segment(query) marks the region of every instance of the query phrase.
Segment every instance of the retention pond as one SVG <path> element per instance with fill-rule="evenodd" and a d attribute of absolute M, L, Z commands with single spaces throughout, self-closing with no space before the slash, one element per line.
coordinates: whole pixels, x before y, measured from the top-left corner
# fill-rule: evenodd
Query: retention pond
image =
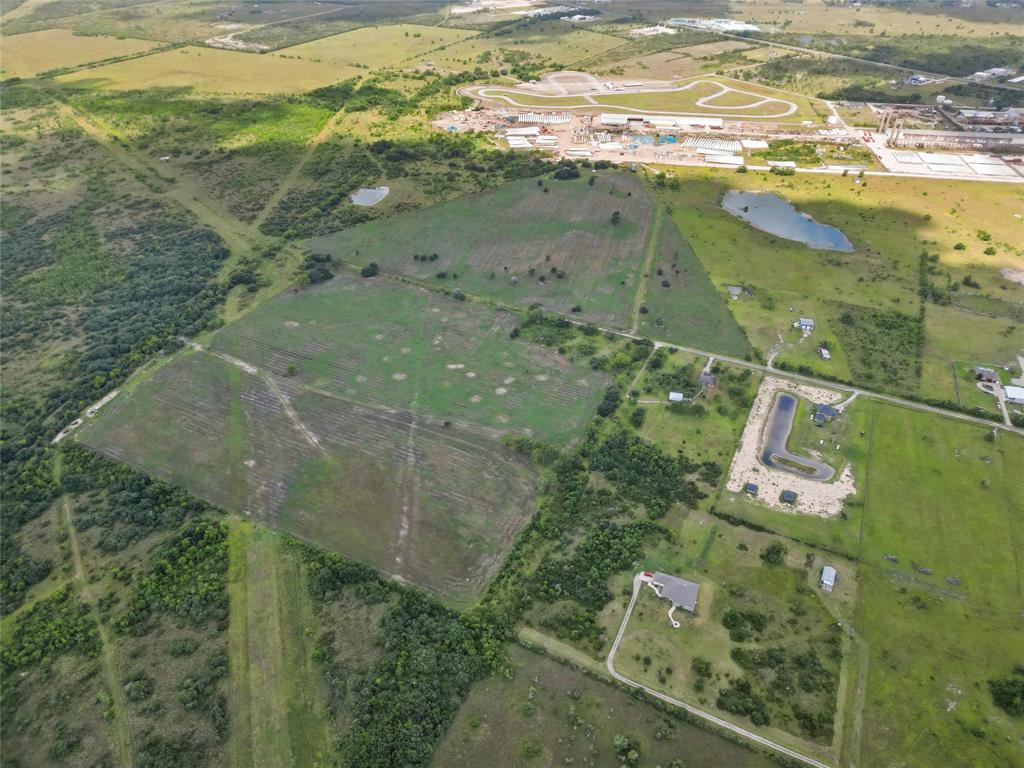
<path fill-rule="evenodd" d="M 850 252 L 854 250 L 852 243 L 840 229 L 819 223 L 809 216 L 801 212 L 788 201 L 772 193 L 761 193 L 732 190 L 726 193 L 722 203 L 723 209 L 754 227 L 770 234 L 787 239 L 801 242 L 814 249 Z"/>
<path fill-rule="evenodd" d="M 797 408 L 797 398 L 784 392 L 779 394 L 771 412 L 764 436 L 760 461 L 766 466 L 784 471 L 813 480 L 826 481 L 830 480 L 834 474 L 834 468 L 809 458 L 796 455 L 788 451 L 786 444 L 791 431 Z"/>
<path fill-rule="evenodd" d="M 387 197 L 390 191 L 389 186 L 381 186 L 373 188 L 361 188 L 350 195 L 351 202 L 355 205 L 365 207 L 371 207 L 377 204 Z"/>

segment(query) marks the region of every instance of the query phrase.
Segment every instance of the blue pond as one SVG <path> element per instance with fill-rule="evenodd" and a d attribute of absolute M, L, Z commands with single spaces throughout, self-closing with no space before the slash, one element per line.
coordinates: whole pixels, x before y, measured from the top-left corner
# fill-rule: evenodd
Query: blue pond
<path fill-rule="evenodd" d="M 786 446 L 792 427 L 797 408 L 797 399 L 790 394 L 780 393 L 771 412 L 768 426 L 764 436 L 760 460 L 764 465 L 797 475 L 820 481 L 830 480 L 834 473 L 833 468 L 816 460 L 791 453 Z M 803 469 L 798 469 L 794 465 Z"/>
<path fill-rule="evenodd" d="M 386 185 L 374 188 L 361 188 L 350 195 L 351 202 L 355 205 L 365 207 L 370 207 L 375 205 L 384 199 L 389 194 L 390 190 Z"/>
<path fill-rule="evenodd" d="M 834 227 L 818 223 L 785 200 L 772 193 L 757 193 L 733 190 L 726 193 L 721 206 L 732 215 L 769 234 L 803 243 L 814 249 L 850 252 L 854 250 L 853 245 L 842 231 Z"/>

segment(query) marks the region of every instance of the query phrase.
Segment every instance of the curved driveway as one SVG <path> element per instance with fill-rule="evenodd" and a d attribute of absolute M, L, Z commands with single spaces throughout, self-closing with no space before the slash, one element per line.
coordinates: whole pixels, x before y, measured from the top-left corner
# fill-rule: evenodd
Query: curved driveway
<path fill-rule="evenodd" d="M 641 588 L 645 582 L 643 574 L 636 574 L 633 581 L 633 592 L 618 633 L 608 654 L 606 664 L 609 674 L 618 681 L 633 688 L 639 689 L 663 702 L 680 708 L 693 715 L 740 736 L 761 746 L 766 747 L 790 758 L 815 768 L 833 768 L 827 764 L 777 743 L 703 710 L 699 709 L 628 678 L 615 671 L 613 662 Z"/>

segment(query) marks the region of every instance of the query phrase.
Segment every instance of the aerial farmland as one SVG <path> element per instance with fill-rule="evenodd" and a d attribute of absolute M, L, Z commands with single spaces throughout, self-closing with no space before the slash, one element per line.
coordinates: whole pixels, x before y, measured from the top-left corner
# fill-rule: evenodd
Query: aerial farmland
<path fill-rule="evenodd" d="M 486 768 L 600 767 L 1017 768 L 1024 753 L 1024 495 L 1024 47 L 1020 3 L 757 2 L 441 0 L 209 0 L 3 0 L 0 4 L 0 378 L 0 662 L 2 763 L 23 768 Z"/>

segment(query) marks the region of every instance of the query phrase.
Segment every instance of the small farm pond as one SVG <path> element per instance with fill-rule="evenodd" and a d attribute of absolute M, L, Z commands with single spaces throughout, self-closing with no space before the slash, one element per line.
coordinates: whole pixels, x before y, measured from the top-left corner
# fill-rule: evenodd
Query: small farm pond
<path fill-rule="evenodd" d="M 387 185 L 373 188 L 361 188 L 350 195 L 351 202 L 355 205 L 365 207 L 370 207 L 376 205 L 389 195 L 390 189 Z"/>
<path fill-rule="evenodd" d="M 724 197 L 722 207 L 732 215 L 769 234 L 803 243 L 814 249 L 853 252 L 853 245 L 842 231 L 832 226 L 821 224 L 799 210 L 788 201 L 772 193 L 760 193 L 731 190 Z"/>
<path fill-rule="evenodd" d="M 791 453 L 786 446 L 797 409 L 797 399 L 790 394 L 780 393 L 771 412 L 768 426 L 764 436 L 760 460 L 764 465 L 814 480 L 825 481 L 830 480 L 834 473 L 833 468 L 818 461 Z"/>

